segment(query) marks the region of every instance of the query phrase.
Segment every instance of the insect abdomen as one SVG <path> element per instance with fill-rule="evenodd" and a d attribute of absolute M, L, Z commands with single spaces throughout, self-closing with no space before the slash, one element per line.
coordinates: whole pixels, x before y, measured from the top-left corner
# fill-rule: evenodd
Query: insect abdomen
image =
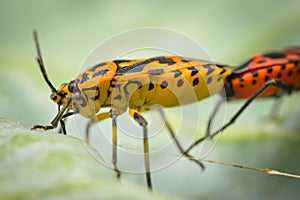
<path fill-rule="evenodd" d="M 234 98 L 248 98 L 254 94 L 258 90 L 268 81 L 274 79 L 278 80 L 286 84 L 289 89 L 294 90 L 300 90 L 300 48 L 291 48 L 280 51 L 276 51 L 268 53 L 263 54 L 259 54 L 251 57 L 247 62 L 243 64 L 234 71 L 232 75 L 229 76 L 228 81 L 231 82 L 233 92 L 232 94 Z M 277 87 L 270 87 L 265 90 L 259 97 L 266 97 L 275 95 L 280 89 Z"/>
<path fill-rule="evenodd" d="M 151 106 L 155 104 L 159 104 L 165 107 L 169 107 L 183 105 L 199 101 L 209 96 L 220 92 L 224 85 L 224 80 L 230 73 L 230 71 L 222 67 L 216 65 L 210 64 L 202 64 L 200 65 L 192 65 L 183 69 L 175 69 L 167 73 L 159 75 L 151 75 L 150 80 L 148 92 L 146 99 L 146 106 Z M 194 61 L 195 63 L 199 61 Z M 193 63 L 193 61 L 189 62 Z"/>

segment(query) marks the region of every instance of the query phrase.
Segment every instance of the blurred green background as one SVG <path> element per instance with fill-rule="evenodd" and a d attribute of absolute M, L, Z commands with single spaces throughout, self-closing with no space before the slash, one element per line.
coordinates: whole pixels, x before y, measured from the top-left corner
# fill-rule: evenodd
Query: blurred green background
<path fill-rule="evenodd" d="M 193 1 L 70 1 L 31 1 L 26 2 L 16 1 L 0 1 L 0 106 L 0 117 L 15 121 L 28 128 L 37 123 L 42 124 L 48 124 L 56 112 L 57 108 L 49 99 L 50 91 L 42 78 L 35 60 L 36 54 L 32 37 L 32 30 L 37 29 L 39 34 L 43 57 L 50 77 L 55 86 L 72 79 L 77 75 L 80 66 L 89 53 L 97 44 L 118 33 L 136 28 L 149 27 L 156 27 L 167 28 L 183 34 L 195 40 L 205 48 L 213 60 L 230 64 L 237 64 L 242 62 L 253 53 L 290 46 L 300 45 L 300 1 L 269 0 L 265 1 L 254 0 L 250 1 L 227 0 Z M 300 114 L 298 103 L 300 99 L 296 93 L 290 97 L 285 97 L 278 121 L 265 123 L 264 119 L 267 115 L 273 102 L 269 100 L 259 101 L 249 108 L 233 127 L 229 128 L 222 137 L 209 158 L 222 161 L 264 168 L 272 168 L 300 174 L 299 122 Z M 208 164 L 205 172 L 199 172 L 198 168 L 188 161 L 182 159 L 171 166 L 154 173 L 153 178 L 155 190 L 190 199 L 233 199 L 276 199 L 300 197 L 300 181 L 292 178 L 271 176 L 249 171 Z M 228 117 L 234 112 L 241 103 L 237 102 L 229 105 Z M 143 183 L 143 178 L 137 180 L 125 174 L 126 178 Z"/>

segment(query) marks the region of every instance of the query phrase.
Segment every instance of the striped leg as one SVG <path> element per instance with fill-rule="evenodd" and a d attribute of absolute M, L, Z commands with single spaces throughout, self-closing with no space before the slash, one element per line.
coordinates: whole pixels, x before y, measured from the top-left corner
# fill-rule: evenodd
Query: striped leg
<path fill-rule="evenodd" d="M 110 117 L 112 120 L 112 140 L 113 144 L 112 149 L 113 154 L 112 157 L 112 162 L 114 170 L 116 174 L 117 178 L 120 178 L 121 174 L 117 166 L 117 121 L 118 113 L 115 109 L 111 109 L 109 115 L 110 113 Z"/>
<path fill-rule="evenodd" d="M 149 153 L 148 135 L 147 125 L 147 121 L 144 118 L 137 110 L 133 109 L 129 109 L 129 113 L 132 118 L 143 128 L 143 141 L 144 151 L 145 169 L 146 177 L 147 181 L 147 185 L 149 190 L 152 191 L 151 173 L 150 170 Z"/>

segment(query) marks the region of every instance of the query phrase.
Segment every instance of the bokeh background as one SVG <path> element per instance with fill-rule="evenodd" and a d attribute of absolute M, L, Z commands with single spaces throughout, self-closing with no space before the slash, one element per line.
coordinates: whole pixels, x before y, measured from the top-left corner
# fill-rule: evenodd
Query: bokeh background
<path fill-rule="evenodd" d="M 244 61 L 249 55 L 258 52 L 292 46 L 300 45 L 300 1 L 269 0 L 265 1 L 254 0 L 250 1 L 227 0 L 193 1 L 61 1 L 35 1 L 31 0 L 26 2 L 14 1 L 0 1 L 0 116 L 19 123 L 28 128 L 37 123 L 42 124 L 48 124 L 58 109 L 49 99 L 50 92 L 43 80 L 35 60 L 36 54 L 32 37 L 32 29 L 38 29 L 44 59 L 49 75 L 55 86 L 72 79 L 76 76 L 82 63 L 87 56 L 99 43 L 116 34 L 136 28 L 151 27 L 167 28 L 188 36 L 203 46 L 213 60 L 224 63 L 236 65 Z M 256 167 L 277 169 L 282 171 L 300 174 L 299 144 L 300 140 L 300 109 L 298 105 L 300 99 L 299 94 L 295 93 L 291 96 L 284 98 L 277 121 L 265 120 L 273 104 L 273 100 L 266 100 L 258 101 L 247 110 L 234 126 L 230 128 L 223 134 L 218 143 L 208 158 L 214 160 Z M 294 178 L 271 176 L 260 173 L 211 164 L 207 164 L 207 169 L 201 173 L 198 168 L 183 158 L 174 164 L 153 174 L 154 189 L 157 191 L 188 199 L 238 199 L 276 199 L 300 197 L 300 181 Z M 124 178 L 140 184 L 144 184 L 143 176 L 126 174 Z M 228 105 L 228 117 L 236 111 L 242 102 L 235 102 Z"/>

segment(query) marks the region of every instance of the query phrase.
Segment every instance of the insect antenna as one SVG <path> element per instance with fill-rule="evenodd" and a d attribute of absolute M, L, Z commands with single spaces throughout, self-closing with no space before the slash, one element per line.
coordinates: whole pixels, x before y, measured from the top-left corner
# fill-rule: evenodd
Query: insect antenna
<path fill-rule="evenodd" d="M 37 51 L 37 58 L 36 58 L 38 63 L 43 76 L 46 82 L 51 89 L 54 93 L 58 94 L 58 93 L 57 89 L 53 86 L 48 77 L 45 68 L 42 57 L 39 44 L 38 40 L 37 31 L 35 30 L 33 30 L 33 35 L 35 44 Z"/>

